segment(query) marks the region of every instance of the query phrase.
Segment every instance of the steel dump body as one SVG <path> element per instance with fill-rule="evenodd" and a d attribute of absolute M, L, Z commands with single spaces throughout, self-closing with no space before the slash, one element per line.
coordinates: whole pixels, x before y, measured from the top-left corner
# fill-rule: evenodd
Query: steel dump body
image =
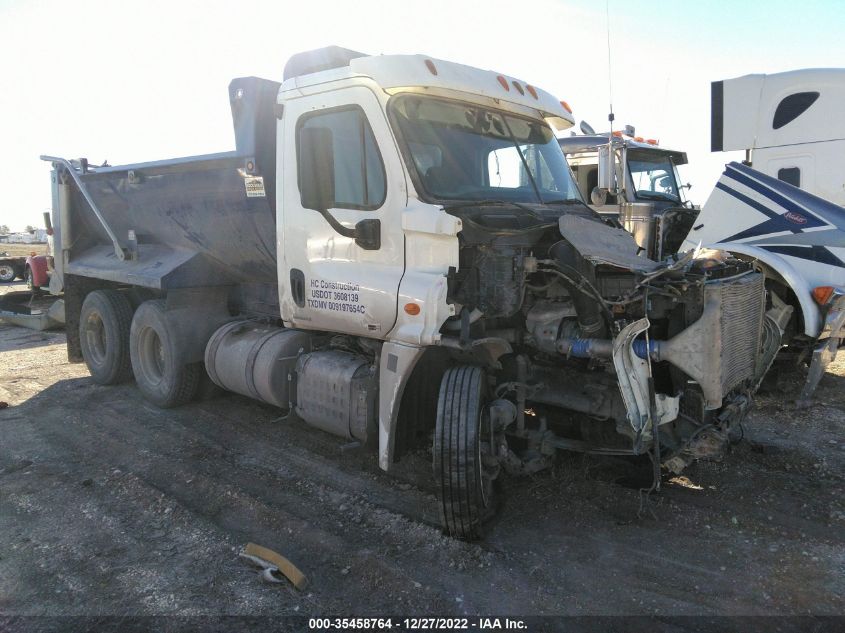
<path fill-rule="evenodd" d="M 163 290 L 190 287 L 230 285 L 245 282 L 276 283 L 275 214 L 275 120 L 272 113 L 279 84 L 254 78 L 233 80 L 230 91 L 237 150 L 232 152 L 136 164 L 82 169 L 73 179 L 64 174 L 64 180 L 55 184 L 69 204 L 62 205 L 68 217 L 62 219 L 62 249 L 65 253 L 64 273 Z M 125 251 L 123 262 L 115 250 Z M 117 249 L 106 226 L 117 239 Z M 130 240 L 133 231 L 138 247 Z"/>

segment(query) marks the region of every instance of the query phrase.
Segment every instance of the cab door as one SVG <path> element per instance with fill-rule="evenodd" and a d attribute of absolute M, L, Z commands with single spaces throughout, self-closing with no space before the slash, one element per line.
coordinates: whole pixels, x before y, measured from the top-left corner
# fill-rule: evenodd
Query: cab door
<path fill-rule="evenodd" d="M 324 330 L 383 339 L 396 322 L 398 289 L 404 270 L 404 238 L 401 225 L 402 211 L 407 204 L 407 190 L 399 154 L 383 111 L 375 95 L 366 87 L 353 87 L 300 97 L 286 101 L 279 144 L 284 150 L 279 171 L 283 185 L 277 197 L 280 303 L 283 322 L 292 327 Z M 308 161 L 300 160 L 299 143 L 303 129 L 322 128 L 330 131 L 333 150 L 334 200 L 327 212 L 343 225 L 351 229 L 364 218 L 380 220 L 380 244 L 378 248 L 364 248 L 351 237 L 345 237 L 333 228 L 321 213 L 303 206 L 300 188 L 301 171 L 308 168 Z"/>

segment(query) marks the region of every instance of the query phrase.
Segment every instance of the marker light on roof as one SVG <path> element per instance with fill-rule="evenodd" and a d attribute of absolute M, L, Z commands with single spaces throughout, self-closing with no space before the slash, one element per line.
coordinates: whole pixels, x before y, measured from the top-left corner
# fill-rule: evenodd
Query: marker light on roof
<path fill-rule="evenodd" d="M 426 59 L 424 63 L 430 72 L 431 74 L 437 76 L 438 72 L 432 60 L 428 59 Z"/>
<path fill-rule="evenodd" d="M 568 112 L 572 115 L 572 110 L 568 103 L 565 101 L 560 101 L 560 105 Z"/>
<path fill-rule="evenodd" d="M 514 87 L 520 94 L 521 95 L 525 95 L 524 90 L 521 85 L 518 82 L 514 81 L 512 83 Z"/>
<path fill-rule="evenodd" d="M 658 140 L 654 139 L 647 139 L 646 142 L 647 144 L 654 145 L 658 145 Z"/>
<path fill-rule="evenodd" d="M 637 142 L 644 142 L 644 138 L 642 137 L 638 136 L 633 139 Z"/>
<path fill-rule="evenodd" d="M 510 91 L 510 87 L 507 81 L 504 76 L 500 75 L 496 77 L 498 78 L 497 79 L 500 84 L 506 91 Z"/>
<path fill-rule="evenodd" d="M 530 85 L 526 85 L 526 89 L 532 97 L 536 100 L 538 99 L 538 95 L 535 88 L 534 87 Z"/>
<path fill-rule="evenodd" d="M 616 137 L 620 138 L 623 136 L 622 132 L 617 130 L 612 132 L 613 136 Z"/>

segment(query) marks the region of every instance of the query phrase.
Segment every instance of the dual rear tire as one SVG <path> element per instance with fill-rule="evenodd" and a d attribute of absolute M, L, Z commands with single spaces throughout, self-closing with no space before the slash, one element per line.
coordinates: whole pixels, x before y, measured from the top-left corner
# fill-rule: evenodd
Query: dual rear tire
<path fill-rule="evenodd" d="M 124 293 L 116 290 L 98 290 L 88 294 L 84 300 L 80 317 L 79 333 L 83 357 L 94 381 L 99 384 L 110 385 L 126 382 L 134 376 L 137 386 L 147 400 L 164 409 L 185 404 L 194 398 L 204 372 L 202 363 L 181 363 L 177 340 L 165 317 L 165 302 L 161 300 L 145 301 L 135 311 Z"/>

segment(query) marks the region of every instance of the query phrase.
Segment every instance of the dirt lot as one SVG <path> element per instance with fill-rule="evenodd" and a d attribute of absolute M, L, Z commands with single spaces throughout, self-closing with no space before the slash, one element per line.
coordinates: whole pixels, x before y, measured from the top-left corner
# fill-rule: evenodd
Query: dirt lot
<path fill-rule="evenodd" d="M 745 427 L 745 437 L 722 463 L 699 463 L 648 500 L 636 488 L 649 479 L 627 462 L 566 454 L 552 472 L 506 482 L 507 501 L 485 542 L 471 545 L 444 538 L 436 526 L 436 504 L 425 454 L 412 458 L 395 478 L 381 474 L 371 453 L 341 450 L 342 442 L 318 431 L 280 420 L 278 411 L 236 396 L 225 396 L 165 412 L 144 403 L 133 385 L 105 388 L 92 383 L 83 365 L 66 363 L 63 333 L 38 333 L 0 325 L 0 399 L 11 405 L 0 412 L 0 614 L 432 614 L 842 614 L 845 610 L 845 449 L 845 357 L 822 382 L 815 407 L 798 412 L 790 404 L 802 375 L 785 376 L 778 394 L 762 397 Z M 236 556 L 249 541 L 275 549 L 299 565 L 312 582 L 306 591 L 265 583 Z"/>

